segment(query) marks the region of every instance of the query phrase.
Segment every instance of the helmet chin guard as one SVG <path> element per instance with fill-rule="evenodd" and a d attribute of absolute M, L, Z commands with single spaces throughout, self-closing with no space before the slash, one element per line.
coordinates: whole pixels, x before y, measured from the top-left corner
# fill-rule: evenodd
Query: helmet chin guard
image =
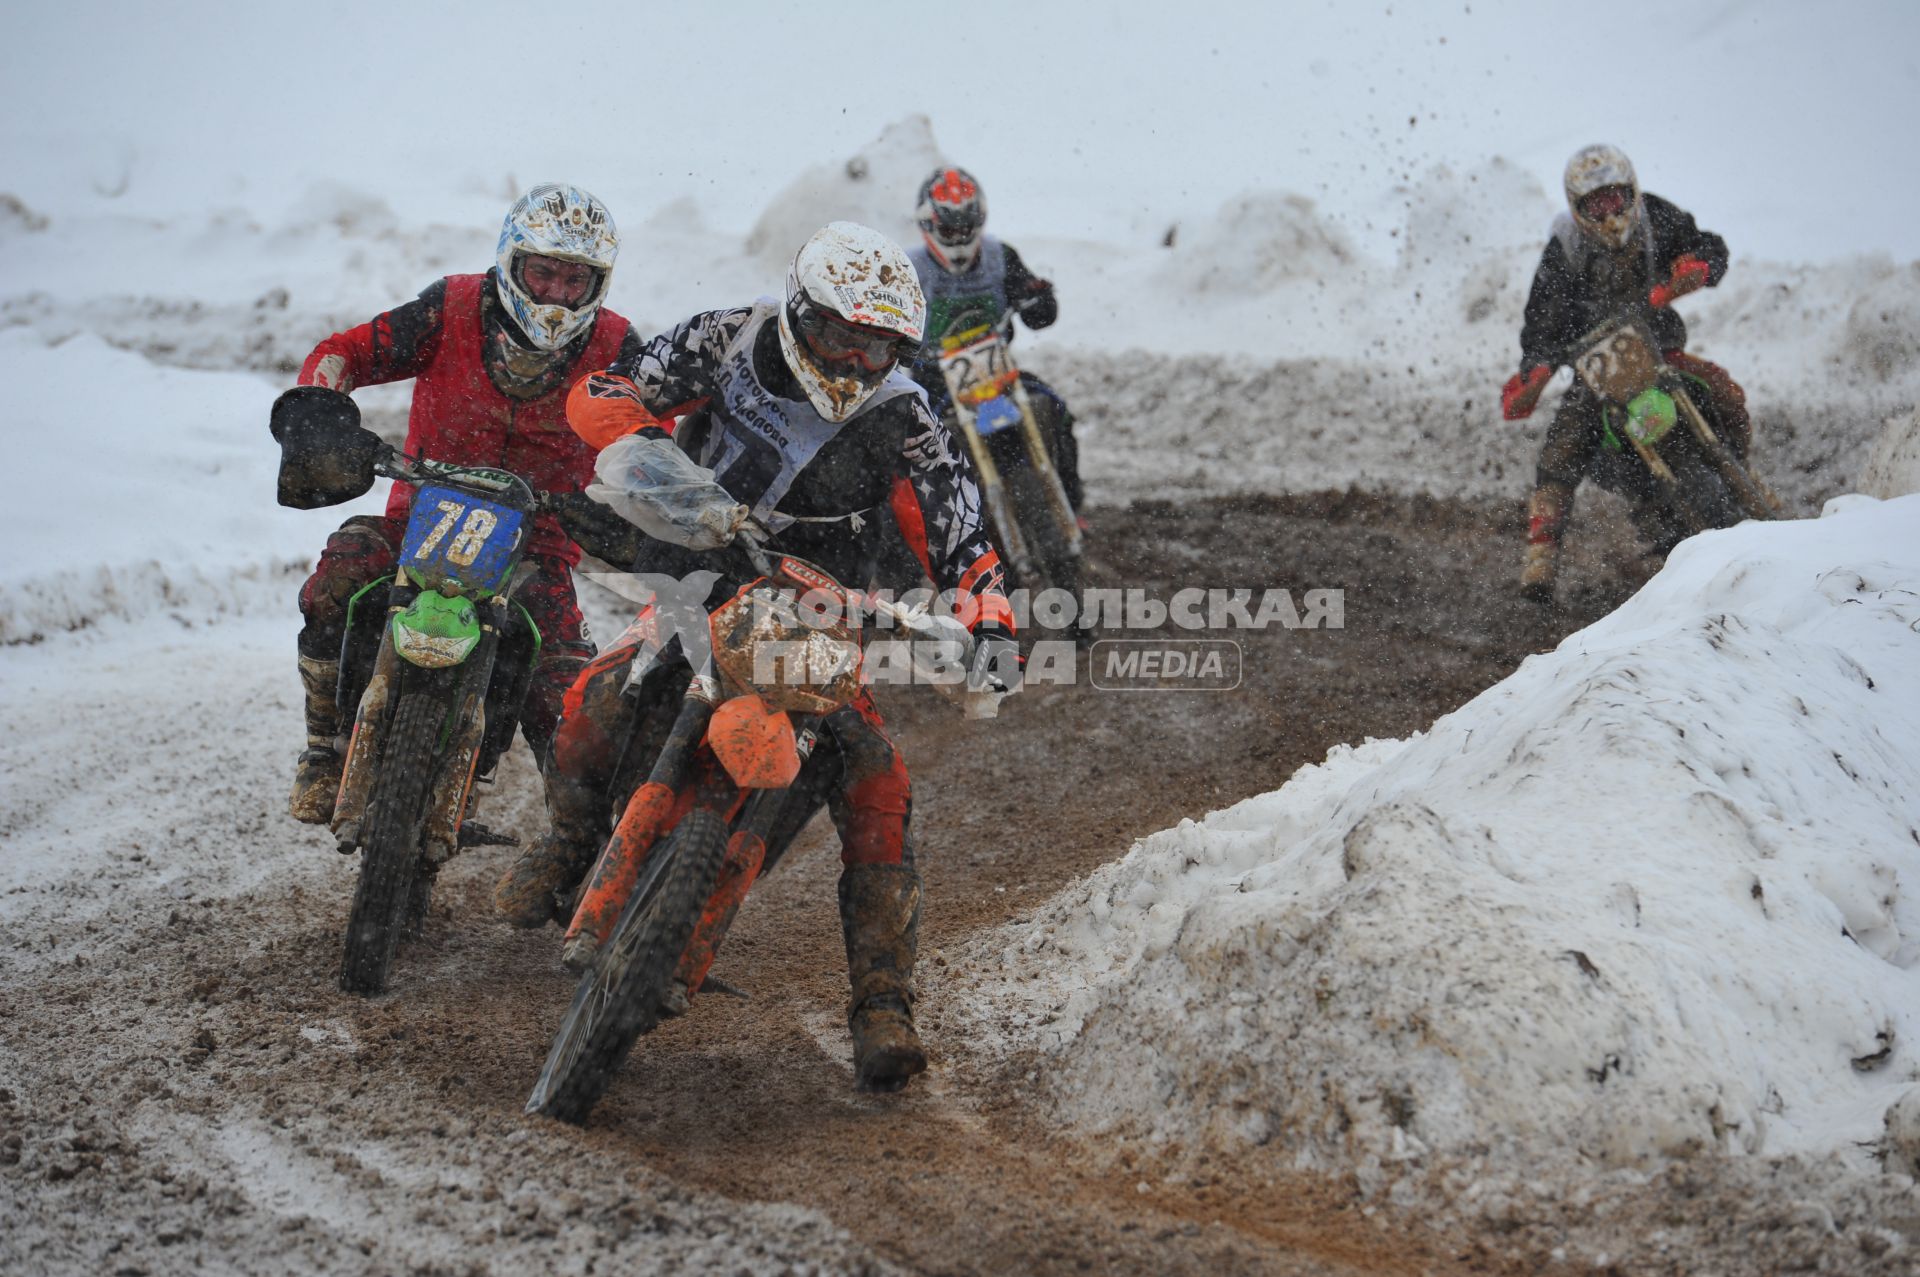
<path fill-rule="evenodd" d="M 512 205 L 505 220 L 496 251 L 496 287 L 500 300 L 526 338 L 538 351 L 556 351 L 566 346 L 592 325 L 606 294 L 618 247 L 617 228 L 604 206 L 592 194 L 572 185 L 548 184 L 533 188 Z M 589 265 L 596 270 L 596 279 L 584 299 L 572 307 L 540 302 L 527 291 L 520 272 L 523 257 L 542 256 Z"/>
<path fill-rule="evenodd" d="M 935 170 L 922 184 L 917 199 L 915 217 L 930 255 L 951 274 L 966 274 L 979 260 L 986 216 L 986 203 L 981 185 L 965 170 L 950 165 Z"/>
<path fill-rule="evenodd" d="M 815 410 L 830 422 L 843 423 L 855 415 L 903 357 L 918 347 L 925 329 L 926 307 L 913 267 L 902 249 L 881 233 L 852 222 L 833 222 L 811 237 L 797 254 L 789 270 L 785 302 L 777 317 L 782 356 Z"/>

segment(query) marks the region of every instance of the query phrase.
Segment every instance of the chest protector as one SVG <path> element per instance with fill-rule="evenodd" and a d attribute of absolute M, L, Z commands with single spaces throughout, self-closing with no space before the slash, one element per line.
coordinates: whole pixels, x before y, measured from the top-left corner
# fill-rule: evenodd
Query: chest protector
<path fill-rule="evenodd" d="M 1635 230 L 1635 242 L 1623 251 L 1611 251 L 1582 234 L 1571 215 L 1563 212 L 1553 222 L 1552 235 L 1560 244 L 1577 285 L 1589 291 L 1594 318 L 1615 312 L 1644 296 L 1653 284 L 1655 268 L 1653 237 L 1644 209 Z"/>
<path fill-rule="evenodd" d="M 497 388 L 486 371 L 482 289 L 489 285 L 484 275 L 449 276 L 438 343 L 431 363 L 415 380 L 405 450 L 450 464 L 497 467 L 515 472 L 537 490 L 578 491 L 593 477 L 594 451 L 566 424 L 565 403 L 572 384 L 589 371 L 610 365 L 617 357 L 628 323 L 602 306 L 590 337 L 568 374 L 555 389 L 534 399 L 514 399 Z M 528 553 L 578 562 L 580 553 L 549 514 L 535 519 Z M 395 482 L 387 506 L 388 518 L 405 518 L 412 499 L 413 486 Z"/>
<path fill-rule="evenodd" d="M 792 525 L 796 519 L 776 509 L 804 469 L 839 431 L 855 426 L 865 414 L 893 398 L 919 393 L 919 387 L 897 365 L 851 421 L 838 425 L 823 418 L 806 398 L 778 397 L 766 389 L 754 369 L 754 347 L 764 326 L 777 322 L 778 301 L 764 297 L 755 303 L 753 312 L 722 356 L 710 411 L 711 424 L 696 458 L 734 498 L 749 506 L 755 518 L 775 532 Z"/>
<path fill-rule="evenodd" d="M 938 264 L 922 243 L 907 253 L 916 271 L 929 309 L 926 338 L 933 347 L 945 336 L 1000 322 L 1010 309 L 1006 284 L 1006 255 L 1002 243 L 993 236 L 983 235 L 981 250 L 971 270 L 957 276 Z"/>

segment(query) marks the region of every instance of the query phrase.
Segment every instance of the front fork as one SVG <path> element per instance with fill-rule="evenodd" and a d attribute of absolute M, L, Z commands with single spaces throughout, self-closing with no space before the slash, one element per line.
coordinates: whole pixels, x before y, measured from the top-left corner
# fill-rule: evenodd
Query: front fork
<path fill-rule="evenodd" d="M 769 839 L 790 789 L 758 789 L 748 797 L 730 835 L 719 879 L 683 954 L 676 975 L 690 998 L 699 991 L 736 913 L 765 864 Z M 803 763 L 811 739 L 801 738 Z"/>
<path fill-rule="evenodd" d="M 1077 559 L 1082 555 L 1082 537 L 1077 516 L 1067 495 L 1039 426 L 1024 381 L 1015 379 L 1010 389 L 1021 416 L 1023 433 L 1031 467 L 1039 478 L 1069 557 Z"/>
<path fill-rule="evenodd" d="M 646 780 L 631 794 L 619 820 L 590 873 L 565 936 L 561 960 L 570 968 L 582 970 L 609 936 L 635 886 L 648 851 L 672 822 L 680 792 L 721 695 L 717 680 L 709 673 L 698 673 L 690 681 L 670 733 Z"/>
<path fill-rule="evenodd" d="M 950 394 L 951 407 L 957 427 L 975 464 L 980 484 L 982 500 L 991 521 L 1000 535 L 1002 545 L 1018 580 L 1033 580 L 1034 563 L 1002 478 L 983 437 L 979 434 L 972 413 Z"/>
<path fill-rule="evenodd" d="M 1677 385 L 1671 390 L 1677 406 L 1704 452 L 1713 463 L 1747 513 L 1753 518 L 1776 519 L 1784 516 L 1784 508 L 1777 496 L 1751 466 L 1745 465 L 1715 433 L 1684 387 Z"/>
<path fill-rule="evenodd" d="M 508 604 L 503 595 L 482 602 L 482 640 L 458 670 L 458 681 L 449 689 L 456 714 L 435 752 L 441 762 L 429 795 L 421 851 L 436 866 L 454 855 L 485 731 L 485 701 L 499 647 L 501 628 L 508 618 Z M 367 805 L 381 764 L 388 730 L 403 689 L 417 680 L 448 671 L 430 671 L 412 667 L 400 657 L 392 641 L 391 620 L 411 602 L 410 592 L 389 605 L 374 666 L 356 711 L 332 825 L 339 851 L 346 855 L 361 846 Z"/>

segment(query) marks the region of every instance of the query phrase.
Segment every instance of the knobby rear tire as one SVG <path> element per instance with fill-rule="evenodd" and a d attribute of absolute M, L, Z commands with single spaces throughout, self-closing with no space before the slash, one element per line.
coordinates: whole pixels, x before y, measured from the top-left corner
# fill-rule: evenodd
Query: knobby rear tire
<path fill-rule="evenodd" d="M 378 994 L 386 989 L 396 947 L 408 922 L 407 914 L 420 868 L 420 842 L 427 797 L 435 770 L 435 749 L 446 706 L 429 693 L 417 692 L 405 695 L 396 711 L 369 797 L 359 876 L 347 923 L 339 982 L 342 991 L 363 995 Z"/>
<path fill-rule="evenodd" d="M 525 1110 L 582 1126 L 638 1039 L 658 1025 L 672 990 L 672 982 L 700 918 L 719 881 L 730 831 L 716 812 L 699 807 L 688 812 L 656 854 L 670 858 L 652 892 L 630 901 L 590 968 L 583 973 Z"/>

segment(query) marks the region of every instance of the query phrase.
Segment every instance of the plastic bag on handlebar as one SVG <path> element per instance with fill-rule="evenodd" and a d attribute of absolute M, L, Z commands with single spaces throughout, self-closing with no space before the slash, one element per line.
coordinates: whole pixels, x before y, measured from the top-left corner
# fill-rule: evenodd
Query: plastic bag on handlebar
<path fill-rule="evenodd" d="M 697 464 L 668 439 L 644 437 L 636 434 L 619 439 L 600 452 L 596 461 L 597 482 L 587 487 L 586 494 L 659 540 L 697 550 L 712 550 L 728 544 L 750 513 L 718 484 L 712 472 Z"/>
<path fill-rule="evenodd" d="M 374 462 L 384 444 L 377 435 L 361 426 L 359 408 L 347 394 L 320 386 L 297 386 L 276 398 L 270 413 L 270 432 L 282 450 L 278 481 L 278 504 L 297 509 L 309 509 L 338 504 L 361 496 L 370 489 L 375 479 Z"/>

